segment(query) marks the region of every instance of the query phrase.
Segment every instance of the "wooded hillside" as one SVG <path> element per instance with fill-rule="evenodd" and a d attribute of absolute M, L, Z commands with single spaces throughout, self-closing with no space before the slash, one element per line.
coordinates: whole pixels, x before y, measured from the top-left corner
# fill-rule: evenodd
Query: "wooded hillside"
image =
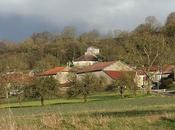
<path fill-rule="evenodd" d="M 47 32 L 35 33 L 30 37 L 16 44 L 10 42 L 4 41 L 0 41 L 0 72 L 7 71 L 23 70 L 21 71 L 36 69 L 34 70 L 40 71 L 57 66 L 65 65 L 69 62 L 78 57 L 84 53 L 87 47 L 92 46 L 100 47 L 101 55 L 105 61 L 117 60 L 121 60 L 125 62 L 134 66 L 148 66 L 152 64 L 157 64 L 155 65 L 164 64 L 174 64 L 175 62 L 175 23 L 175 13 L 171 13 L 167 18 L 165 25 L 161 25 L 158 21 L 154 16 L 150 16 L 145 19 L 145 23 L 138 25 L 134 30 L 130 32 L 124 31 L 112 31 L 109 33 L 104 35 L 100 34 L 97 30 L 93 30 L 82 34 L 77 34 L 75 27 L 65 27 L 61 33 L 55 33 Z"/>

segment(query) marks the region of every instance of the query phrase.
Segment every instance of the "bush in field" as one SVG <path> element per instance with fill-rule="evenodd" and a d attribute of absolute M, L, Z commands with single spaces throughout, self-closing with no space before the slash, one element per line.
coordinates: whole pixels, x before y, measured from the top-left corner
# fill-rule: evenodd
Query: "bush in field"
<path fill-rule="evenodd" d="M 117 88 L 122 98 L 124 97 L 124 92 L 126 87 L 124 81 L 122 80 L 116 80 L 118 81 L 114 81 L 112 84 L 113 88 Z"/>
<path fill-rule="evenodd" d="M 0 99 L 3 98 L 5 98 L 5 92 L 6 94 L 5 87 L 4 86 L 0 84 Z M 1 99 L 0 102 L 1 104 Z"/>
<path fill-rule="evenodd" d="M 94 75 L 95 86 L 96 84 L 95 90 L 98 91 L 104 91 L 106 87 L 107 83 L 107 82 L 106 78 L 102 76 L 98 77 L 95 77 Z"/>
<path fill-rule="evenodd" d="M 27 97 L 38 98 L 39 96 L 41 103 L 42 107 L 44 104 L 44 99 L 47 97 L 54 97 L 52 96 L 57 95 L 58 91 L 58 84 L 56 80 L 52 77 L 39 77 L 41 78 L 36 78 L 27 88 L 26 86 L 25 92 L 25 96 Z"/>
<path fill-rule="evenodd" d="M 134 74 L 131 72 L 123 72 L 120 78 L 120 79 L 117 80 L 113 82 L 112 86 L 113 86 L 114 89 L 115 87 L 118 88 L 119 92 L 122 98 L 123 96 L 124 98 L 124 93 L 125 89 L 131 90 L 135 96 L 136 94 L 137 89 L 136 84 L 134 80 Z"/>
<path fill-rule="evenodd" d="M 9 91 L 8 82 L 4 76 L 2 75 L 0 75 L 0 99 L 7 98 L 8 98 Z M 2 101 L 3 100 L 0 101 L 1 103 Z"/>
<path fill-rule="evenodd" d="M 97 84 L 96 80 L 95 82 L 96 77 L 94 75 L 88 74 L 86 74 L 82 76 L 79 79 L 75 76 L 71 78 L 73 79 L 70 79 L 71 83 L 70 89 L 67 92 L 68 96 L 71 97 L 79 95 L 82 95 L 85 103 L 86 101 L 87 103 L 87 97 L 91 92 L 95 91 Z"/>
<path fill-rule="evenodd" d="M 39 93 L 37 93 L 35 84 L 33 83 L 29 84 L 31 85 L 26 85 L 24 88 L 24 97 L 27 98 L 39 98 Z"/>

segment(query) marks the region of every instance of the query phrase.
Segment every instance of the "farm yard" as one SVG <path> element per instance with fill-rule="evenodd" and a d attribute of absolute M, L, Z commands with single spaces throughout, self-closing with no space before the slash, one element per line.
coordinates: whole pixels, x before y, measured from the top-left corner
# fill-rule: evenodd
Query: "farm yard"
<path fill-rule="evenodd" d="M 30 130 L 39 130 L 37 129 L 46 130 L 58 129 L 73 130 L 92 130 L 90 129 L 99 130 L 134 130 L 139 129 L 144 130 L 173 130 L 175 127 L 175 102 L 174 97 L 168 97 L 157 95 L 149 95 L 139 94 L 135 97 L 131 96 L 127 93 L 124 99 L 115 93 L 110 93 L 106 92 L 104 93 L 100 93 L 89 95 L 87 103 L 83 103 L 81 97 L 70 99 L 54 99 L 45 101 L 45 106 L 40 106 L 40 101 L 25 101 L 20 104 L 18 103 L 1 104 L 0 107 L 0 129 L 7 130 L 12 128 Z"/>

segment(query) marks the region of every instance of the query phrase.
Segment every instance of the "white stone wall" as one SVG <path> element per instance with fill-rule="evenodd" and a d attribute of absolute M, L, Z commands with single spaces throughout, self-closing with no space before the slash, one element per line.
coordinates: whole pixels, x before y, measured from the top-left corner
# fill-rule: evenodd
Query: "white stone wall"
<path fill-rule="evenodd" d="M 92 65 L 98 62 L 96 61 L 74 61 L 73 64 L 74 66 L 79 67 Z"/>
<path fill-rule="evenodd" d="M 141 88 L 144 84 L 145 86 L 144 77 L 145 79 L 146 75 L 137 75 L 136 73 L 135 80 L 135 81 L 137 85 L 137 87 Z"/>
<path fill-rule="evenodd" d="M 98 48 L 91 47 L 87 48 L 87 51 L 85 53 L 85 55 L 97 55 L 101 52 L 100 51 Z"/>
<path fill-rule="evenodd" d="M 126 64 L 120 61 L 116 61 L 116 62 L 109 66 L 103 69 L 106 71 L 133 71 L 133 69 Z"/>

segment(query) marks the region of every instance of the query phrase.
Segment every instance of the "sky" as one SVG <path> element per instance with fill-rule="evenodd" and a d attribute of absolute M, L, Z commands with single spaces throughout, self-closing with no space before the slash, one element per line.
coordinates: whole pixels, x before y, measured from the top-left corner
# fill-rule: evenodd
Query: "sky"
<path fill-rule="evenodd" d="M 65 26 L 74 26 L 77 30 L 77 32 L 81 33 L 95 29 L 100 31 L 102 33 L 106 33 L 112 30 L 133 30 L 138 24 L 144 23 L 145 17 L 150 16 L 155 16 L 163 24 L 165 21 L 168 14 L 175 11 L 175 0 L 0 0 L 0 40 L 5 40 L 20 41 L 32 35 L 32 33 L 37 32 L 49 31 L 50 32 L 58 32 L 62 31 Z"/>

